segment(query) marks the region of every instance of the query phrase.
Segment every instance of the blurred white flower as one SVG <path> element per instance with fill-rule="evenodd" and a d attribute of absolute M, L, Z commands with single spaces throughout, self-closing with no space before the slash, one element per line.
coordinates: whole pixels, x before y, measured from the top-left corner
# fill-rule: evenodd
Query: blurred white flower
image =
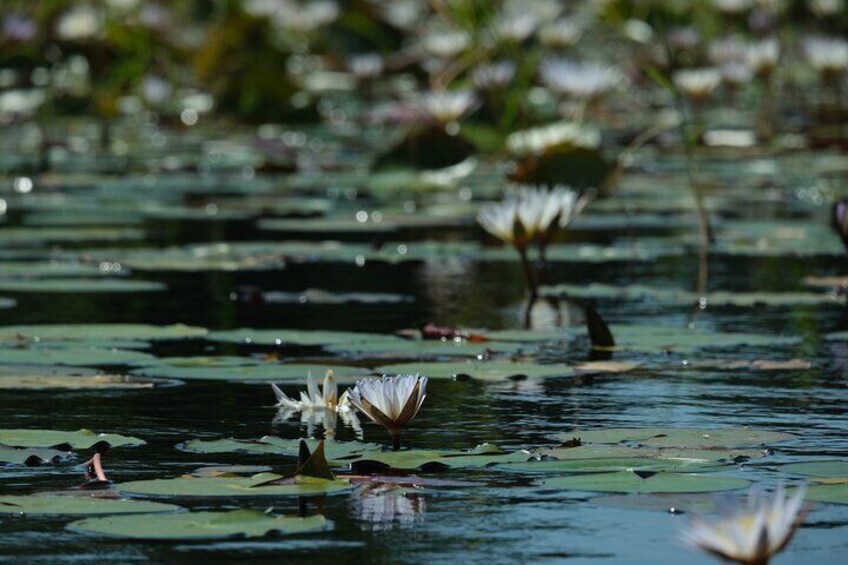
<path fill-rule="evenodd" d="M 769 500 L 764 496 L 757 486 L 753 487 L 744 503 L 735 500 L 722 509 L 721 516 L 712 518 L 694 517 L 682 533 L 682 541 L 691 547 L 700 549 L 728 561 L 749 565 L 764 565 L 787 545 L 803 520 L 803 515 L 799 516 L 806 491 L 804 487 L 799 488 L 794 495 L 787 497 L 781 484 Z"/>
<path fill-rule="evenodd" d="M 457 56 L 471 45 L 471 39 L 468 34 L 462 31 L 455 31 L 434 29 L 430 29 L 425 32 L 422 42 L 425 51 L 429 54 L 442 59 L 449 59 Z"/>
<path fill-rule="evenodd" d="M 523 229 L 523 225 L 519 222 L 518 213 L 518 199 L 508 197 L 501 202 L 487 204 L 481 207 L 477 217 L 478 223 L 488 232 L 499 240 L 513 245 L 519 249 L 525 249 L 530 241 Z"/>
<path fill-rule="evenodd" d="M 829 17 L 834 16 L 844 10 L 845 5 L 844 0 L 807 0 L 807 4 L 811 12 L 818 17 Z"/>
<path fill-rule="evenodd" d="M 737 87 L 741 86 L 750 82 L 753 77 L 753 73 L 749 67 L 743 63 L 739 62 L 728 62 L 720 67 L 720 71 L 724 82 L 732 86 Z"/>
<path fill-rule="evenodd" d="M 431 91 L 424 94 L 421 100 L 421 108 L 432 118 L 442 123 L 456 122 L 476 105 L 477 99 L 474 93 L 469 90 L 458 90 L 454 91 Z"/>
<path fill-rule="evenodd" d="M 519 12 L 517 11 L 509 10 L 499 15 L 494 23 L 494 36 L 501 40 L 518 43 L 522 42 L 533 34 L 539 23 L 534 14 L 525 10 Z"/>
<path fill-rule="evenodd" d="M 140 93 L 142 98 L 146 103 L 155 108 L 161 107 L 173 94 L 173 85 L 165 79 L 156 75 L 147 75 L 141 83 L 140 88 Z"/>
<path fill-rule="evenodd" d="M 373 3 L 375 3 L 386 21 L 395 27 L 406 30 L 410 29 L 420 21 L 426 9 L 425 4 L 420 0 L 393 0 L 389 3 L 382 0 L 378 0 Z"/>
<path fill-rule="evenodd" d="M 773 37 L 769 37 L 747 45 L 746 60 L 747 65 L 752 72 L 758 76 L 765 78 L 771 75 L 778 63 L 780 55 L 780 45 L 777 39 Z"/>
<path fill-rule="evenodd" d="M 552 48 L 564 48 L 576 44 L 582 34 L 582 29 L 576 22 L 566 19 L 560 19 L 548 24 L 542 26 L 539 32 L 539 38 L 541 43 L 546 46 Z"/>
<path fill-rule="evenodd" d="M 820 73 L 830 73 L 834 74 L 844 72 L 848 66 L 848 41 L 842 38 L 818 36 L 813 36 L 805 39 L 803 43 L 804 52 L 811 65 Z"/>
<path fill-rule="evenodd" d="M 699 69 L 691 69 L 678 71 L 674 74 L 673 79 L 675 86 L 692 99 L 696 101 L 702 101 L 709 97 L 721 83 L 722 77 L 721 73 L 718 69 L 712 68 L 701 68 Z"/>
<path fill-rule="evenodd" d="M 407 375 L 385 376 L 380 378 L 366 379 L 359 380 L 349 392 L 350 403 L 357 408 L 371 420 L 387 429 L 392 437 L 394 449 L 399 449 L 399 433 L 406 425 L 414 419 L 421 407 L 426 397 L 426 389 L 428 377 L 419 375 Z"/>
<path fill-rule="evenodd" d="M 539 155 L 551 148 L 566 145 L 570 145 L 590 149 L 596 149 L 600 146 L 601 140 L 600 133 L 595 129 L 573 122 L 558 122 L 548 125 L 512 133 L 507 137 L 506 144 L 508 150 L 514 155 L 519 156 Z"/>
<path fill-rule="evenodd" d="M 755 2 L 754 0 L 713 0 L 713 4 L 720 12 L 731 15 L 740 14 L 750 9 L 754 6 Z"/>
<path fill-rule="evenodd" d="M 506 61 L 482 65 L 474 69 L 472 73 L 472 80 L 477 88 L 484 90 L 496 90 L 501 89 L 509 85 L 512 81 L 515 75 L 515 66 L 512 62 Z"/>
<path fill-rule="evenodd" d="M 339 16 L 340 8 L 336 0 L 314 0 L 304 3 L 297 2 L 293 0 L 285 0 L 271 15 L 275 24 L 284 30 L 299 33 L 310 33 L 335 21 Z"/>
<path fill-rule="evenodd" d="M 555 92 L 576 98 L 586 100 L 598 97 L 618 85 L 621 80 L 621 75 L 612 67 L 593 64 L 575 62 L 563 59 L 543 61 L 540 70 L 542 81 Z"/>
<path fill-rule="evenodd" d="M 56 34 L 60 39 L 72 41 L 89 39 L 100 33 L 103 24 L 102 15 L 100 11 L 87 4 L 80 4 L 69 9 L 61 15 L 56 25 Z"/>
<path fill-rule="evenodd" d="M 748 46 L 742 38 L 736 35 L 732 35 L 716 39 L 710 43 L 707 49 L 707 54 L 709 61 L 715 65 L 722 65 L 732 63 L 744 62 L 748 55 Z"/>
<path fill-rule="evenodd" d="M 376 53 L 366 53 L 352 56 L 348 58 L 347 63 L 348 68 L 358 79 L 363 80 L 373 79 L 380 76 L 383 71 L 384 65 L 382 57 Z"/>

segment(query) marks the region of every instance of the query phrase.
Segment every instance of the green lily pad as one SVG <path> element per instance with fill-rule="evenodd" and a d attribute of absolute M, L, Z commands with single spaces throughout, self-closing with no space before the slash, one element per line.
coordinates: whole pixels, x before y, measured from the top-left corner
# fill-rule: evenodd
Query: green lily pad
<path fill-rule="evenodd" d="M 600 473 L 631 470 L 642 471 L 670 471 L 697 472 L 723 468 L 712 463 L 690 459 L 654 458 L 646 457 L 555 460 L 530 461 L 519 463 L 513 463 L 499 466 L 498 469 L 530 473 Z"/>
<path fill-rule="evenodd" d="M 565 441 L 578 437 L 585 443 L 616 444 L 625 442 L 654 447 L 706 448 L 759 446 L 792 439 L 794 437 L 784 433 L 746 428 L 690 429 L 685 428 L 610 428 L 594 430 L 575 430 L 558 435 L 558 439 Z"/>
<path fill-rule="evenodd" d="M 141 480 L 118 484 L 115 488 L 123 494 L 162 497 L 252 497 L 279 496 L 313 496 L 340 493 L 354 488 L 350 482 L 344 479 L 329 480 L 306 477 L 297 477 L 285 480 L 284 484 L 263 484 L 270 481 L 284 478 L 280 475 L 269 473 L 262 473 L 249 477 L 195 477 L 187 476 L 169 479 Z"/>
<path fill-rule="evenodd" d="M 635 472 L 626 470 L 612 473 L 596 473 L 552 478 L 543 480 L 539 483 L 546 488 L 585 491 L 631 493 L 692 493 L 721 491 L 741 489 L 746 487 L 751 483 L 745 479 L 717 476 L 681 473 L 659 472 L 642 478 Z"/>
<path fill-rule="evenodd" d="M 374 464 L 383 465 L 393 469 L 406 471 L 424 469 L 432 467 L 457 469 L 464 468 L 479 468 L 501 464 L 523 462 L 531 458 L 532 454 L 527 451 L 506 452 L 497 447 L 490 444 L 484 444 L 469 451 L 449 450 L 420 450 L 412 449 L 397 451 L 386 451 L 375 453 L 369 453 L 352 462 L 352 468 L 356 471 L 363 471 L 372 468 Z"/>
<path fill-rule="evenodd" d="M 58 389 L 69 390 L 129 390 L 150 389 L 161 386 L 173 386 L 179 384 L 180 381 L 123 375 L 100 374 L 96 375 L 67 375 L 29 374 L 23 371 L 20 375 L 0 375 L 0 390 L 54 390 Z"/>
<path fill-rule="evenodd" d="M 133 514 L 175 512 L 182 509 L 178 506 L 155 502 L 121 499 L 115 499 L 92 496 L 59 496 L 37 495 L 7 496 L 3 494 L 0 498 L 0 514 L 47 515 L 80 515 Z"/>
<path fill-rule="evenodd" d="M 335 353 L 367 357 L 400 358 L 417 358 L 451 356 L 459 356 L 470 357 L 492 352 L 516 354 L 526 348 L 531 349 L 532 345 L 516 342 L 495 342 L 491 341 L 481 343 L 464 340 L 436 340 L 400 339 L 393 336 L 382 336 L 381 338 L 363 342 L 336 344 L 328 346 L 328 350 Z"/>
<path fill-rule="evenodd" d="M 216 539 L 238 537 L 256 538 L 272 533 L 289 535 L 322 531 L 331 528 L 331 523 L 320 515 L 303 518 L 270 515 L 256 510 L 231 510 L 233 511 L 175 513 L 159 516 L 154 520 L 140 516 L 124 516 L 86 519 L 70 523 L 67 527 L 71 531 L 115 537 L 150 540 L 189 540 Z"/>
<path fill-rule="evenodd" d="M 295 364 L 284 364 L 273 362 L 252 361 L 248 358 L 227 358 L 231 359 L 241 359 L 242 365 L 229 364 L 228 360 L 217 365 L 213 360 L 208 364 L 191 364 L 191 358 L 179 358 L 176 365 L 167 364 L 168 358 L 161 358 L 162 363 L 133 370 L 133 374 L 145 376 L 192 380 L 221 380 L 234 382 L 257 383 L 292 381 L 300 383 L 304 382 L 310 372 L 317 377 L 323 376 L 328 369 L 333 370 L 336 381 L 342 383 L 351 382 L 371 374 L 370 370 L 362 367 L 337 365 Z M 200 358 L 211 360 L 215 358 Z"/>
<path fill-rule="evenodd" d="M 497 341 L 511 341 L 531 343 L 534 342 L 553 342 L 568 341 L 574 338 L 574 334 L 566 328 L 556 328 L 548 330 L 527 330 L 517 329 L 486 331 L 481 333 L 490 340 Z"/>
<path fill-rule="evenodd" d="M 848 483 L 838 484 L 814 485 L 808 487 L 805 497 L 806 500 L 818 502 L 838 504 L 848 504 Z"/>
<path fill-rule="evenodd" d="M 232 453 L 236 452 L 255 453 L 269 453 L 293 457 L 297 457 L 300 439 L 285 439 L 275 436 L 265 436 L 257 440 L 240 440 L 234 439 L 202 440 L 196 439 L 187 441 L 177 445 L 180 449 L 195 453 Z M 382 446 L 377 444 L 355 442 L 338 442 L 330 440 L 325 440 L 325 455 L 330 464 L 347 464 L 347 460 L 357 458 L 373 452 L 382 451 Z M 314 451 L 320 440 L 312 439 L 305 439 L 310 451 Z"/>
<path fill-rule="evenodd" d="M 840 460 L 833 460 L 829 461 L 818 461 L 802 463 L 792 463 L 781 466 L 781 470 L 790 473 L 814 477 L 833 478 L 848 477 L 848 461 Z"/>
<path fill-rule="evenodd" d="M 0 364 L 58 365 L 79 366 L 130 365 L 141 365 L 148 364 L 154 361 L 156 357 L 146 353 L 131 350 L 79 347 L 32 347 L 27 349 L 0 348 Z"/>
<path fill-rule="evenodd" d="M 657 350 L 662 351 L 676 350 L 683 351 L 699 349 L 733 348 L 749 346 L 772 347 L 794 344 L 800 342 L 800 338 L 792 336 L 772 336 L 768 335 L 736 332 L 716 332 L 697 328 L 667 327 L 632 325 L 611 325 L 611 330 L 618 349 L 645 351 Z"/>
<path fill-rule="evenodd" d="M 345 304 L 395 304 L 413 302 L 415 298 L 409 295 L 382 293 L 368 293 L 364 292 L 352 293 L 338 293 L 315 289 L 308 289 L 300 293 L 274 291 L 263 293 L 263 298 L 267 303 L 326 305 Z"/>
<path fill-rule="evenodd" d="M 516 380 L 527 378 L 559 377 L 572 375 L 573 371 L 570 367 L 563 365 L 545 365 L 504 361 L 467 361 L 465 362 L 430 362 L 399 364 L 378 367 L 375 372 L 386 374 L 419 374 L 438 379 L 452 379 L 461 380 L 468 378 L 485 381 Z"/>
<path fill-rule="evenodd" d="M 392 336 L 359 332 L 294 330 L 242 329 L 211 332 L 208 337 L 209 340 L 217 342 L 270 346 L 278 345 L 323 346 L 338 344 L 365 343 L 374 340 L 388 340 L 394 342 L 401 342 L 405 340 Z"/>
<path fill-rule="evenodd" d="M 61 260 L 63 261 L 33 261 L 3 262 L 3 278 L 34 278 L 57 277 L 81 277 L 104 276 L 114 276 L 118 273 L 110 269 L 101 269 L 100 263 Z"/>
<path fill-rule="evenodd" d="M 35 242 L 100 242 L 130 240 L 141 240 L 144 236 L 144 230 L 130 228 L 106 227 L 101 228 L 95 227 L 83 228 L 79 227 L 63 228 L 25 228 L 7 228 L 0 230 L 0 246 L 6 246 L 18 244 L 31 244 Z"/>
<path fill-rule="evenodd" d="M 16 306 L 17 302 L 13 299 L 2 297 L 0 297 L 0 309 L 5 309 L 12 308 Z"/>
<path fill-rule="evenodd" d="M 17 280 L 0 280 L 0 290 L 8 292 L 59 293 L 100 293 L 147 292 L 162 291 L 167 288 L 165 284 L 158 282 L 109 278 L 76 278 Z"/>
<path fill-rule="evenodd" d="M 671 493 L 669 494 L 633 494 L 600 496 L 589 500 L 590 504 L 606 507 L 629 510 L 651 511 L 667 513 L 683 513 L 696 512 L 702 515 L 712 514 L 718 511 L 717 496 L 709 494 L 683 494 Z"/>
<path fill-rule="evenodd" d="M 74 456 L 73 452 L 46 448 L 18 448 L 10 447 L 0 444 L 0 464 L 30 465 L 53 464 L 64 462 L 71 460 Z"/>
<path fill-rule="evenodd" d="M 40 429 L 0 429 L 0 444 L 17 447 L 50 447 L 65 444 L 69 445 L 76 449 L 87 449 L 100 442 L 105 442 L 114 447 L 131 447 L 145 445 L 145 441 L 134 437 L 115 434 L 98 434 L 86 429 L 81 429 L 77 431 L 64 431 Z"/>
<path fill-rule="evenodd" d="M 671 447 L 634 446 L 620 444 L 588 443 L 577 447 L 563 447 L 537 450 L 537 453 L 542 456 L 562 460 L 637 458 L 684 460 L 702 463 L 726 462 L 762 458 L 767 454 L 766 449 L 722 449 L 718 448 L 686 449 Z"/>
<path fill-rule="evenodd" d="M 146 341 L 202 338 L 208 333 L 206 329 L 178 324 L 163 326 L 143 324 L 46 324 L 38 325 L 0 326 L 0 342 L 19 343 L 34 342 L 94 341 L 111 340 Z"/>
<path fill-rule="evenodd" d="M 691 291 L 642 285 L 616 286 L 597 283 L 587 285 L 578 285 L 562 284 L 541 289 L 542 294 L 580 298 L 611 298 L 620 299 L 651 300 L 679 304 L 696 304 L 703 296 Z M 725 305 L 745 307 L 761 306 L 814 305 L 836 302 L 836 295 L 831 293 L 791 292 L 780 293 L 758 292 L 751 293 L 745 292 L 713 291 L 703 295 L 708 306 L 721 306 Z"/>

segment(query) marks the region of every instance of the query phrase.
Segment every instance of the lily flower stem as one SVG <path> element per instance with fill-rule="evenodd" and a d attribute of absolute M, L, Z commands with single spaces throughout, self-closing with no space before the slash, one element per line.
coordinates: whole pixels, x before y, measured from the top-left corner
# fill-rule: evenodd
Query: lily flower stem
<path fill-rule="evenodd" d="M 549 240 L 545 239 L 539 239 L 537 242 L 537 247 L 538 255 L 536 267 L 536 284 L 539 286 L 545 284 L 545 276 L 547 269 L 547 258 L 546 251 Z"/>
<path fill-rule="evenodd" d="M 518 249 L 524 274 L 530 293 L 530 300 L 534 302 L 538 295 L 538 290 L 534 276 L 532 266 L 529 260 L 526 247 L 519 247 Z"/>
<path fill-rule="evenodd" d="M 392 436 L 392 450 L 395 451 L 399 451 L 401 446 L 400 441 L 400 434 L 398 433 L 392 433 L 391 438 Z"/>
<path fill-rule="evenodd" d="M 104 482 L 108 480 L 102 466 L 100 453 L 95 453 L 89 460 L 85 462 L 87 478 L 91 480 L 96 478 L 96 480 Z"/>

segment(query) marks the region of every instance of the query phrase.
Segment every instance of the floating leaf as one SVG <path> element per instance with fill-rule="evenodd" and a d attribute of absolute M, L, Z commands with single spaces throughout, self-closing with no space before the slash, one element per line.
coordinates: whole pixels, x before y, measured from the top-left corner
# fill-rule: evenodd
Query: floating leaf
<path fill-rule="evenodd" d="M 501 465 L 497 468 L 504 470 L 531 473 L 601 473 L 632 470 L 641 471 L 700 471 L 721 469 L 722 467 L 707 462 L 691 459 L 653 458 L 647 457 L 626 458 L 554 460 L 531 461 Z"/>
<path fill-rule="evenodd" d="M 781 466 L 781 470 L 790 473 L 814 477 L 835 478 L 848 477 L 848 461 L 840 460 L 833 460 L 829 461 L 816 461 L 800 463 L 792 463 Z"/>
<path fill-rule="evenodd" d="M 630 510 L 654 511 L 677 514 L 695 512 L 703 515 L 715 513 L 718 509 L 717 499 L 715 495 L 680 494 L 673 493 L 669 494 L 641 494 L 609 495 L 590 499 L 589 503 L 599 506 Z"/>
<path fill-rule="evenodd" d="M 267 292 L 262 294 L 263 301 L 270 303 L 297 304 L 326 305 L 347 304 L 396 304 L 414 302 L 414 297 L 409 295 L 380 293 L 354 292 L 350 293 L 337 293 L 314 289 L 308 289 L 302 293 L 282 292 Z"/>
<path fill-rule="evenodd" d="M 173 386 L 179 384 L 180 381 L 123 375 L 100 374 L 96 375 L 82 375 L 78 376 L 68 375 L 29 374 L 25 372 L 17 375 L 6 375 L 0 376 L 0 390 L 53 390 L 57 389 L 74 390 L 127 390 L 150 389 L 161 386 Z"/>
<path fill-rule="evenodd" d="M 144 324 L 46 324 L 38 325 L 0 326 L 0 342 L 18 343 L 37 342 L 93 341 L 114 340 L 133 340 L 142 341 L 188 339 L 202 338 L 208 333 L 206 329 L 179 324 L 160 326 Z"/>
<path fill-rule="evenodd" d="M 637 363 L 631 363 L 616 361 L 590 361 L 581 364 L 574 367 L 574 371 L 579 374 L 593 375 L 594 374 L 618 374 L 632 371 L 641 365 Z"/>
<path fill-rule="evenodd" d="M 145 353 L 131 350 L 79 347 L 43 347 L 39 346 L 23 349 L 0 348 L 0 363 L 7 364 L 52 365 L 85 366 L 134 365 L 144 365 L 156 360 L 155 356 Z"/>
<path fill-rule="evenodd" d="M 209 360 L 209 364 L 204 366 L 203 361 L 193 364 L 192 358 L 179 358 L 176 365 L 167 364 L 170 358 L 161 358 L 161 364 L 145 367 L 132 371 L 133 374 L 191 380 L 203 379 L 208 380 L 222 380 L 234 382 L 273 382 L 290 381 L 303 382 L 310 372 L 314 375 L 323 375 L 328 368 L 333 370 L 337 382 L 349 382 L 370 375 L 370 370 L 362 367 L 335 365 L 282 364 L 277 362 L 252 361 L 248 358 L 229 358 L 219 364 L 212 358 L 197 358 L 201 360 Z M 230 364 L 230 359 L 241 359 L 241 365 Z"/>
<path fill-rule="evenodd" d="M 129 228 L 94 227 L 84 228 L 79 227 L 59 228 L 21 228 L 6 228 L 0 231 L 0 246 L 6 245 L 25 244 L 30 245 L 34 242 L 82 242 L 136 240 L 144 239 L 144 230 Z"/>
<path fill-rule="evenodd" d="M 317 447 L 319 440 L 313 439 L 300 440 L 296 439 L 286 439 L 275 436 L 265 436 L 257 440 L 239 440 L 235 439 L 203 440 L 196 439 L 187 441 L 178 445 L 181 450 L 197 453 L 232 453 L 236 452 L 257 453 L 270 453 L 294 457 L 298 455 L 299 441 L 305 441 L 311 451 Z M 331 440 L 326 440 L 324 449 L 326 457 L 331 464 L 346 464 L 347 460 L 353 459 L 377 451 L 382 451 L 382 446 L 377 444 L 356 442 L 339 442 Z"/>
<path fill-rule="evenodd" d="M 819 502 L 839 504 L 848 504 L 848 483 L 838 484 L 814 485 L 808 487 L 805 498 L 807 500 Z"/>
<path fill-rule="evenodd" d="M 702 295 L 691 291 L 662 287 L 653 287 L 644 285 L 616 286 L 598 283 L 592 283 L 588 285 L 577 285 L 563 284 L 542 289 L 543 295 L 566 296 L 574 298 L 594 298 L 648 300 L 680 304 L 696 304 L 703 298 L 708 306 L 735 306 L 742 307 L 765 306 L 814 305 L 836 302 L 836 296 L 832 293 L 788 292 L 779 293 L 759 292 L 748 293 L 744 292 L 714 291 Z"/>
<path fill-rule="evenodd" d="M 541 449 L 536 452 L 543 457 L 564 460 L 571 460 L 600 458 L 604 459 L 623 458 L 640 458 L 686 460 L 703 463 L 726 462 L 734 462 L 765 457 L 767 453 L 765 449 L 722 449 L 718 448 L 688 449 L 669 447 L 632 446 L 620 444 L 587 443 L 576 447 L 561 447 L 549 449 Z"/>
<path fill-rule="evenodd" d="M 141 480 L 118 484 L 115 488 L 123 494 L 162 497 L 237 497 L 292 496 L 313 496 L 339 493 L 353 488 L 350 482 L 344 479 L 330 480 L 306 477 L 297 477 L 289 479 L 270 473 L 261 473 L 250 477 L 195 477 L 187 476 L 169 479 Z M 266 484 L 272 480 L 280 480 L 281 484 Z"/>
<path fill-rule="evenodd" d="M 514 380 L 521 380 L 529 378 L 556 377 L 570 376 L 574 373 L 570 367 L 563 365 L 544 365 L 503 361 L 467 361 L 465 362 L 431 362 L 413 363 L 382 366 L 375 369 L 377 373 L 392 374 L 419 374 L 438 379 L 453 379 L 457 380 L 474 379 L 483 381 Z"/>
<path fill-rule="evenodd" d="M 412 449 L 371 453 L 351 462 L 351 468 L 356 472 L 373 472 L 381 469 L 412 470 L 436 470 L 448 468 L 456 469 L 463 468 L 477 468 L 506 463 L 527 461 L 532 455 L 527 451 L 506 452 L 488 443 L 469 451 L 449 450 L 420 450 Z"/>
<path fill-rule="evenodd" d="M 620 471 L 612 473 L 596 473 L 552 478 L 543 480 L 539 483 L 546 488 L 586 491 L 631 493 L 698 493 L 741 489 L 746 487 L 751 483 L 745 479 L 707 475 L 664 472 L 647 472 L 641 476 L 637 471 Z"/>
<path fill-rule="evenodd" d="M 533 346 L 515 342 L 489 342 L 480 343 L 464 340 L 440 340 L 402 339 L 391 336 L 382 336 L 382 338 L 358 343 L 346 343 L 330 345 L 327 350 L 338 353 L 362 356 L 370 356 L 388 358 L 417 358 L 451 356 L 461 356 L 470 357 L 492 352 L 516 354 L 526 348 L 532 348 Z"/>
<path fill-rule="evenodd" d="M 304 518 L 269 515 L 256 510 L 233 510 L 213 512 L 191 512 L 170 514 L 157 516 L 155 520 L 140 516 L 123 516 L 87 519 L 73 522 L 66 527 L 70 530 L 83 533 L 125 538 L 151 540 L 194 540 L 239 537 L 258 538 L 273 532 L 288 535 L 323 531 L 331 528 L 331 523 L 320 515 Z"/>
<path fill-rule="evenodd" d="M 4 309 L 13 308 L 17 303 L 18 302 L 14 300 L 9 298 L 0 297 L 0 309 Z"/>
<path fill-rule="evenodd" d="M 771 347 L 798 343 L 800 338 L 792 336 L 775 336 L 736 332 L 715 332 L 696 328 L 670 327 L 631 325 L 612 325 L 611 330 L 616 340 L 616 346 L 620 349 L 645 351 L 658 350 L 662 351 L 699 349 L 732 348 L 747 346 Z"/>
<path fill-rule="evenodd" d="M 211 332 L 207 338 L 212 341 L 253 345 L 274 346 L 287 345 L 310 346 L 323 346 L 340 344 L 363 343 L 374 340 L 387 340 L 401 343 L 405 340 L 396 337 L 359 332 L 297 330 L 242 329 Z"/>
<path fill-rule="evenodd" d="M 0 444 L 18 447 L 50 447 L 60 445 L 68 445 L 76 449 L 87 449 L 101 442 L 107 442 L 111 447 L 134 446 L 145 445 L 145 441 L 134 437 L 115 434 L 98 434 L 86 429 L 81 429 L 77 431 L 63 431 L 40 429 L 0 429 Z"/>
<path fill-rule="evenodd" d="M 681 428 L 608 428 L 595 430 L 575 430 L 558 435 L 558 438 L 565 441 L 575 437 L 580 438 L 585 443 L 615 444 L 625 442 L 655 447 L 706 448 L 759 446 L 792 439 L 794 437 L 784 433 L 744 428 L 695 429 Z"/>
<path fill-rule="evenodd" d="M 0 280 L 0 290 L 11 292 L 57 293 L 119 293 L 163 291 L 167 288 L 165 284 L 158 282 L 122 279 L 113 279 L 105 278 L 75 278 L 19 280 Z"/>
<path fill-rule="evenodd" d="M 86 495 L 72 496 L 27 495 L 15 496 L 1 495 L 0 500 L 0 514 L 49 515 L 88 515 L 162 513 L 181 510 L 179 506 L 155 502 L 107 498 Z"/>
<path fill-rule="evenodd" d="M 75 456 L 72 452 L 46 448 L 18 448 L 10 447 L 0 444 L 0 464 L 11 464 L 33 466 L 43 464 L 56 464 L 70 460 Z"/>

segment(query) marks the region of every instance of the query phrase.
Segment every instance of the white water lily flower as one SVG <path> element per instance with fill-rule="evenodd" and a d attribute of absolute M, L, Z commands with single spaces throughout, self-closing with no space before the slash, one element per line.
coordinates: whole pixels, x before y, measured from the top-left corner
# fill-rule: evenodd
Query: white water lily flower
<path fill-rule="evenodd" d="M 701 101 L 709 97 L 720 84 L 722 79 L 722 75 L 720 71 L 714 68 L 702 68 L 698 69 L 682 70 L 674 73 L 673 80 L 675 86 L 688 96 L 697 101 Z"/>
<path fill-rule="evenodd" d="M 455 91 L 432 91 L 425 94 L 421 101 L 422 108 L 426 113 L 439 122 L 444 123 L 456 122 L 458 120 L 476 104 L 477 100 L 473 92 L 469 90 L 459 90 Z"/>
<path fill-rule="evenodd" d="M 472 80 L 477 88 L 484 90 L 499 89 L 504 88 L 510 84 L 515 75 L 515 66 L 512 62 L 506 61 L 483 65 L 476 68 L 472 73 Z"/>
<path fill-rule="evenodd" d="M 507 149 L 513 154 L 520 157 L 531 155 L 540 155 L 548 149 L 566 144 L 588 149 L 599 149 L 601 142 L 600 132 L 596 129 L 573 122 L 557 122 L 548 125 L 515 132 L 508 136 L 506 142 Z"/>
<path fill-rule="evenodd" d="M 692 520 L 682 534 L 682 541 L 692 547 L 700 549 L 726 560 L 747 565 L 762 565 L 786 546 L 803 520 L 803 516 L 799 517 L 806 489 L 802 486 L 788 499 L 781 484 L 770 499 L 765 498 L 757 486 L 752 489 L 744 503 L 737 502 L 725 508 L 722 516 L 712 519 L 697 517 Z"/>
<path fill-rule="evenodd" d="M 519 248 L 525 248 L 530 241 L 523 232 L 523 227 L 515 225 L 518 220 L 518 201 L 514 198 L 508 198 L 501 202 L 488 204 L 483 206 L 478 214 L 477 220 L 486 231 L 503 242 L 512 244 Z"/>
<path fill-rule="evenodd" d="M 805 54 L 811 65 L 820 73 L 839 73 L 848 69 L 848 41 L 841 38 L 831 37 L 809 37 L 804 40 L 803 46 Z"/>
<path fill-rule="evenodd" d="M 307 378 L 307 391 L 300 391 L 300 401 L 288 397 L 277 385 L 271 383 L 272 389 L 278 401 L 277 406 L 296 411 L 319 410 L 329 410 L 339 412 L 350 411 L 351 407 L 349 403 L 349 392 L 345 391 L 340 398 L 332 370 L 327 370 L 322 389 L 319 389 L 317 381 L 309 371 Z"/>
<path fill-rule="evenodd" d="M 755 2 L 754 0 L 713 0 L 713 5 L 721 12 L 728 14 L 740 14 L 750 9 L 754 6 Z"/>
<path fill-rule="evenodd" d="M 607 66 L 575 62 L 563 59 L 543 61 L 540 70 L 542 81 L 555 92 L 576 98 L 586 100 L 595 98 L 614 88 L 619 84 L 622 76 L 614 69 Z"/>
<path fill-rule="evenodd" d="M 746 56 L 746 62 L 751 71 L 757 75 L 763 77 L 767 77 L 771 75 L 778 63 L 780 55 L 780 44 L 776 38 L 770 37 L 761 40 L 748 45 Z"/>
<path fill-rule="evenodd" d="M 542 44 L 551 48 L 564 48 L 576 44 L 582 34 L 582 27 L 573 21 L 566 19 L 561 19 L 542 27 L 539 32 L 539 38 Z"/>
<path fill-rule="evenodd" d="M 348 59 L 347 64 L 349 70 L 360 80 L 376 78 L 382 74 L 384 66 L 383 58 L 378 53 L 367 53 L 352 56 Z"/>
<path fill-rule="evenodd" d="M 835 16 L 845 8 L 844 0 L 807 0 L 807 4 L 814 15 L 818 17 L 830 17 Z"/>
<path fill-rule="evenodd" d="M 56 34 L 60 39 L 72 41 L 88 39 L 100 33 L 103 23 L 102 13 L 91 6 L 86 4 L 82 4 L 71 8 L 62 14 L 56 25 Z"/>
<path fill-rule="evenodd" d="M 387 429 L 392 437 L 394 450 L 399 448 L 399 433 L 408 423 L 414 419 L 421 407 L 426 396 L 426 387 L 428 379 L 425 375 L 408 375 L 386 376 L 379 378 L 359 380 L 349 394 L 350 403 L 357 408 L 371 420 Z"/>

